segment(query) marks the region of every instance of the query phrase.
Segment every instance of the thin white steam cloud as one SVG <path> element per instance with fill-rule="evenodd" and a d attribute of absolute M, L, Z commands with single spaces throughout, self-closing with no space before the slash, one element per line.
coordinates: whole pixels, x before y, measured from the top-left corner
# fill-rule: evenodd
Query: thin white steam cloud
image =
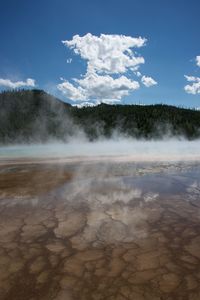
<path fill-rule="evenodd" d="M 27 87 L 35 87 L 35 80 L 30 78 L 28 78 L 24 81 L 14 81 L 16 82 L 9 80 L 11 79 L 4 79 L 0 78 L 0 86 L 7 88 L 16 89 L 16 88 Z"/>
<path fill-rule="evenodd" d="M 200 161 L 200 155 L 199 151 L 200 147 L 200 140 L 192 141 L 173 139 L 168 139 L 160 141 L 151 141 L 128 139 L 121 137 L 115 138 L 108 140 L 99 140 L 95 142 L 89 142 L 83 137 L 73 137 L 67 144 L 55 142 L 41 145 L 37 144 L 33 145 L 26 145 L 6 146 L 0 148 L 0 162 L 5 163 L 5 159 L 26 158 L 30 159 L 39 158 L 51 161 L 57 159 L 61 162 L 64 161 L 75 161 L 84 160 L 95 161 L 97 160 L 131 161 Z"/>
<path fill-rule="evenodd" d="M 72 40 L 63 41 L 63 44 L 70 49 L 74 51 L 75 54 L 80 56 L 87 64 L 86 72 L 81 79 L 72 79 L 72 82 L 65 80 L 56 87 L 68 98 L 73 101 L 91 101 L 99 103 L 99 102 L 121 100 L 124 96 L 128 96 L 132 92 L 140 88 L 140 84 L 136 73 L 141 65 L 145 63 L 145 58 L 137 54 L 133 49 L 137 49 L 146 45 L 146 39 L 140 37 L 136 38 L 122 35 L 111 35 L 101 34 L 100 36 L 96 36 L 89 33 L 81 37 L 78 35 L 73 36 Z M 143 76 L 141 82 L 147 87 L 148 87 L 158 84 L 152 77 Z M 133 80 L 131 75 L 128 78 L 128 72 L 135 76 L 137 80 Z"/>

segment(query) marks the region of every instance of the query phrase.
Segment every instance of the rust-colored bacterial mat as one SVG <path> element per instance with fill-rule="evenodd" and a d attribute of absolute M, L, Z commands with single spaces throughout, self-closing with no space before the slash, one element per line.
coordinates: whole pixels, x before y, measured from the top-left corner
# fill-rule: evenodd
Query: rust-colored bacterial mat
<path fill-rule="evenodd" d="M 200 166 L 191 163 L 156 163 L 103 163 L 83 163 L 47 164 L 38 163 L 1 165 L 0 170 L 0 300 L 6 300 L 131 300 L 200 300 Z"/>

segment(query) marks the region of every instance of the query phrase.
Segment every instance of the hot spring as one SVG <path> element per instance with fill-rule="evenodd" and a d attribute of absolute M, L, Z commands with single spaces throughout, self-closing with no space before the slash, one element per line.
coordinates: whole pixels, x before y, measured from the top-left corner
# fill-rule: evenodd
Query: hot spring
<path fill-rule="evenodd" d="M 199 142 L 171 141 L 136 142 L 125 140 L 101 141 L 94 143 L 72 141 L 70 144 L 21 145 L 0 147 L 0 298 L 4 300 L 50 300 L 98 300 L 102 299 L 115 300 L 143 300 L 200 299 L 200 230 L 200 175 Z"/>

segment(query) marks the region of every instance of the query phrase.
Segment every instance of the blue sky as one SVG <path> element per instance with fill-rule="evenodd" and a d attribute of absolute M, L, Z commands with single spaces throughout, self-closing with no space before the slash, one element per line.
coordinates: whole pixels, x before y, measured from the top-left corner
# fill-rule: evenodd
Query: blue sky
<path fill-rule="evenodd" d="M 181 0 L 168 1 L 154 0 L 126 0 L 120 1 L 106 0 L 72 0 L 58 0 L 54 1 L 50 0 L 32 1 L 17 0 L 13 1 L 0 1 L 0 34 L 1 38 L 0 49 L 0 79 L 8 80 L 12 82 L 21 81 L 25 82 L 27 78 L 35 79 L 37 88 L 44 89 L 69 102 L 69 98 L 57 88 L 61 81 L 61 76 L 67 81 L 72 82 L 72 78 L 80 79 L 81 74 L 86 74 L 87 62 L 79 55 L 74 55 L 74 50 L 66 47 L 61 40 L 72 40 L 74 35 L 84 36 L 88 33 L 98 37 L 102 34 L 109 35 L 123 35 L 137 38 L 140 36 L 147 39 L 145 46 L 135 50 L 145 59 L 145 63 L 140 65 L 139 71 L 144 75 L 152 78 L 158 83 L 148 88 L 141 84 L 139 89 L 129 91 L 129 96 L 121 97 L 121 103 L 164 103 L 192 107 L 200 107 L 200 94 L 185 93 L 184 86 L 189 83 L 183 75 L 200 77 L 200 69 L 195 60 L 196 56 L 200 55 L 200 20 L 199 16 L 200 6 L 200 1 L 196 0 L 185 1 Z M 133 81 L 138 79 L 129 71 L 124 74 L 103 74 L 114 78 L 124 75 Z M 72 58 L 72 63 L 67 63 L 68 58 Z M 2 84 L 1 89 L 6 89 Z"/>

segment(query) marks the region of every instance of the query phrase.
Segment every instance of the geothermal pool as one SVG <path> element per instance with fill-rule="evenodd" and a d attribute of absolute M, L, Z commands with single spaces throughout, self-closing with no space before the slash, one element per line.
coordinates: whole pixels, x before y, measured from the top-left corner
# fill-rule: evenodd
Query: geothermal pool
<path fill-rule="evenodd" d="M 44 144 L 20 145 L 0 147 L 0 163 L 7 161 L 9 162 L 15 159 L 19 160 L 24 158 L 32 160 L 51 160 L 62 161 L 83 160 L 83 158 L 87 160 L 103 160 L 107 157 L 116 161 L 116 157 L 121 160 L 130 161 L 196 161 L 196 160 L 200 161 L 200 140 L 189 141 L 173 139 L 152 141 L 126 139 L 124 138 L 118 138 L 110 140 L 101 140 L 94 142 L 83 141 L 80 137 L 80 140 L 77 138 L 66 144 L 57 142 Z"/>
<path fill-rule="evenodd" d="M 48 157 L 48 160 L 20 156 L 8 157 L 8 152 L 6 158 L 2 157 L 0 165 L 0 299 L 5 300 L 109 300 L 187 300 L 200 300 L 200 163 L 196 161 L 148 162 L 134 161 L 112 157 L 94 158 L 90 161 L 85 158 L 55 160 Z"/>

